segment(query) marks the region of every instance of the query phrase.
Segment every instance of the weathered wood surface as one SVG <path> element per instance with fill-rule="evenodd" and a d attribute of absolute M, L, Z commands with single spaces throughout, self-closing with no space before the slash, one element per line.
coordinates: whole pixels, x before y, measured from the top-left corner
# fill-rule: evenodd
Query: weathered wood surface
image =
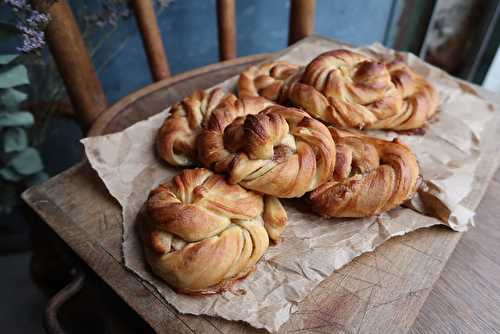
<path fill-rule="evenodd" d="M 442 227 L 417 230 L 403 237 L 391 239 L 373 252 L 360 256 L 320 284 L 311 295 L 298 305 L 289 322 L 282 327 L 281 332 L 322 333 L 351 333 L 355 332 L 374 333 L 406 332 L 412 325 L 434 284 L 462 235 Z M 69 170 L 26 192 L 23 197 L 40 215 L 88 264 L 110 286 L 158 332 L 244 333 L 260 332 L 240 322 L 230 322 L 217 318 L 181 315 L 161 299 L 151 287 L 123 267 L 121 255 L 121 218 L 120 207 L 111 197 L 88 163 L 83 162 Z M 499 300 L 498 277 L 498 259 L 485 249 L 495 249 L 495 235 L 491 233 L 487 243 L 467 246 L 462 252 L 471 263 L 464 264 L 461 257 L 456 259 L 461 265 L 451 271 L 433 295 L 434 303 L 426 308 L 413 329 L 416 333 L 432 331 L 437 326 L 445 332 L 453 332 L 450 321 L 461 317 L 476 306 L 489 311 L 487 318 L 470 316 L 472 324 L 466 320 L 468 328 L 489 328 L 491 315 L 499 314 L 500 304 L 490 302 Z M 119 130 L 143 118 L 160 111 L 167 105 L 190 93 L 193 89 L 207 87 L 232 75 L 253 62 L 246 63 L 240 60 L 212 66 L 210 71 L 198 70 L 198 76 L 187 72 L 181 80 L 173 80 L 166 84 L 158 82 L 122 100 L 100 117 L 94 133 L 107 133 Z M 500 195 L 500 183 L 492 183 L 484 199 L 485 206 L 480 207 L 477 222 L 481 229 L 495 224 L 498 210 L 493 208 Z M 467 247 L 481 251 L 484 267 L 475 263 L 474 254 Z M 451 283 L 455 284 L 453 290 L 449 288 Z M 473 235 L 482 231 L 469 232 Z M 456 301 L 462 308 L 456 308 Z"/>
<path fill-rule="evenodd" d="M 325 280 L 307 299 L 298 305 L 297 311 L 283 327 L 282 332 L 326 333 L 339 332 L 383 333 L 404 332 L 410 328 L 420 309 L 461 235 L 444 228 L 437 227 L 413 232 L 405 236 L 392 239 L 385 243 L 374 252 L 363 255 Z M 121 265 L 121 218 L 119 205 L 108 195 L 104 186 L 87 163 L 81 164 L 54 178 L 42 186 L 33 188 L 25 194 L 25 199 L 42 217 L 89 265 L 109 285 L 158 332 L 195 332 L 252 333 L 257 331 L 241 323 L 233 323 L 216 318 L 179 315 L 156 294 L 154 290 Z M 489 250 L 494 250 L 500 236 L 484 233 L 484 228 L 491 228 L 500 212 L 495 204 L 500 194 L 500 173 L 496 173 L 496 180 L 491 185 L 479 210 L 478 224 L 483 230 L 471 230 L 471 240 L 463 245 L 440 281 L 411 332 L 417 333 L 440 332 L 448 333 L 459 332 L 483 332 L 497 328 L 500 309 L 500 293 L 499 284 L 500 262 Z M 482 254 L 480 263 L 475 257 L 478 251 Z M 486 238 L 490 242 L 483 244 L 479 241 Z"/>
<path fill-rule="evenodd" d="M 476 227 L 464 234 L 435 285 L 409 333 L 415 334 L 436 333 L 500 333 L 500 204 L 500 169 L 495 175 L 489 186 L 486 194 L 477 210 Z"/>

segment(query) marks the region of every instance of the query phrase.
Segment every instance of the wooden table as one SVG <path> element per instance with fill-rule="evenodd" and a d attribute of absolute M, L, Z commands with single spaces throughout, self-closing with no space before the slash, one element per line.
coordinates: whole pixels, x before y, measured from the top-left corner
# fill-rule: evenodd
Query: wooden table
<path fill-rule="evenodd" d="M 500 233 L 495 227 L 500 211 L 497 203 L 500 198 L 500 173 L 497 172 L 478 210 L 477 227 L 467 234 L 459 244 L 462 234 L 440 227 L 419 230 L 390 240 L 371 253 L 362 255 L 321 283 L 310 296 L 297 306 L 297 310 L 282 328 L 280 332 L 321 333 L 353 333 L 432 332 L 447 333 L 498 332 L 500 328 L 500 261 L 499 257 Z M 22 195 L 25 200 L 68 245 L 129 305 L 158 332 L 246 333 L 261 332 L 242 323 L 226 321 L 218 318 L 184 315 L 179 314 L 148 285 L 123 267 L 121 255 L 121 208 L 109 194 L 88 163 L 84 161 L 41 185 L 31 188 Z M 263 60 L 267 55 L 257 55 L 205 67 L 148 86 L 124 98 L 107 110 L 96 122 L 90 132 L 91 136 L 119 131 L 136 122 L 156 113 L 197 89 L 209 87 L 238 73 L 249 65 Z M 452 255 L 458 242 L 457 251 Z"/>

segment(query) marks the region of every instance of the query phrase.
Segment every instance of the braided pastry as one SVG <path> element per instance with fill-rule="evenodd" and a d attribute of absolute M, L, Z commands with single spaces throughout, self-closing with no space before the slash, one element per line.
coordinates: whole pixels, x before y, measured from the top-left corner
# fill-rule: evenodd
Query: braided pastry
<path fill-rule="evenodd" d="M 437 104 L 437 96 L 431 86 L 421 77 L 417 75 L 406 66 L 402 67 L 401 63 L 386 64 L 373 58 L 351 51 L 342 49 L 324 53 L 313 60 L 306 68 L 299 82 L 293 83 L 288 90 L 288 97 L 295 104 L 303 108 L 311 115 L 333 125 L 346 128 L 377 128 L 403 130 L 421 127 L 425 122 L 435 111 Z"/>
<path fill-rule="evenodd" d="M 215 89 L 211 91 L 197 91 L 180 102 L 172 106 L 170 114 L 165 120 L 156 137 L 156 147 L 159 157 L 163 159 L 173 166 L 186 166 L 193 165 L 196 159 L 196 150 L 195 146 L 196 138 L 201 130 L 201 128 L 215 108 L 220 104 L 227 100 L 235 97 L 232 95 L 226 95 L 222 89 Z"/>
<path fill-rule="evenodd" d="M 336 163 L 333 178 L 309 194 L 309 199 L 315 212 L 327 217 L 366 217 L 390 210 L 401 204 L 413 196 L 417 188 L 417 182 L 419 175 L 419 169 L 416 158 L 409 148 L 402 144 L 396 139 L 391 142 L 370 137 L 350 131 L 329 128 L 333 138 L 337 145 Z"/>
<path fill-rule="evenodd" d="M 261 96 L 269 100 L 281 103 L 287 98 L 286 93 L 289 83 L 299 71 L 299 67 L 284 61 L 276 61 L 267 63 L 255 66 L 252 66 L 240 74 L 238 82 L 239 97 L 254 97 Z"/>
<path fill-rule="evenodd" d="M 246 188 L 277 197 L 298 197 L 327 181 L 333 171 L 335 155 L 335 146 L 326 126 L 298 109 L 278 106 L 261 97 L 248 97 L 233 101 L 214 111 L 200 137 L 200 161 L 206 166 L 219 173 L 228 173 L 228 182 L 232 184 L 238 183 Z"/>
<path fill-rule="evenodd" d="M 432 117 L 436 113 L 439 102 L 439 98 L 437 93 L 430 83 L 421 76 L 416 73 L 401 60 L 398 59 L 391 62 L 387 63 L 387 67 L 391 76 L 391 80 L 395 85 L 403 99 L 401 110 L 397 117 L 391 121 L 394 126 L 390 127 L 395 130 L 405 130 L 419 128 L 425 125 L 426 121 Z"/>
<path fill-rule="evenodd" d="M 179 292 L 202 294 L 215 293 L 224 290 L 234 281 L 244 277 L 254 270 L 255 266 L 269 245 L 269 238 L 262 219 L 264 204 L 262 196 L 236 185 L 228 185 L 222 176 L 217 175 L 206 169 L 184 170 L 169 182 L 164 183 L 152 191 L 146 204 L 147 217 L 143 221 L 140 231 L 144 246 L 145 256 L 153 271 Z M 273 202 L 266 210 L 274 212 L 270 219 L 286 222 L 286 214 L 281 206 L 273 207 L 281 204 Z M 269 226 L 276 226 L 275 221 L 269 221 Z"/>

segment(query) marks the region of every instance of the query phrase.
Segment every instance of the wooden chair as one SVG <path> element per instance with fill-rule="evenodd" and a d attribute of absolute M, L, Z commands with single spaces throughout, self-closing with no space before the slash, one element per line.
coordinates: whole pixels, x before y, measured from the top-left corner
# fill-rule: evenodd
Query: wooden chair
<path fill-rule="evenodd" d="M 217 0 L 217 11 L 220 63 L 207 66 L 171 77 L 167 57 L 153 6 L 152 0 L 132 0 L 131 3 L 143 41 L 145 51 L 154 83 L 127 96 L 110 107 L 73 14 L 67 0 L 59 0 L 50 7 L 51 22 L 46 33 L 49 47 L 64 82 L 75 113 L 87 135 L 98 135 L 119 131 L 179 100 L 194 90 L 209 87 L 240 72 L 245 68 L 266 59 L 270 54 L 261 54 L 240 58 L 236 58 L 235 0 Z M 117 301 L 111 290 L 103 285 L 90 270 L 77 270 L 69 284 L 50 299 L 44 319 L 44 326 L 49 333 L 64 333 L 63 327 L 58 319 L 59 308 L 77 293 L 81 304 L 90 304 L 89 290 L 96 296 L 95 290 L 101 291 L 102 304 L 94 313 L 110 313 L 110 309 L 123 308 L 123 302 Z M 38 267 L 46 262 L 51 263 L 46 270 L 53 274 L 55 270 L 62 270 L 57 258 L 67 257 L 59 253 L 71 253 L 67 246 L 50 231 L 44 223 L 34 228 L 34 253 L 39 262 L 33 266 Z M 291 44 L 312 33 L 314 29 L 315 0 L 291 0 L 291 7 L 288 44 Z M 125 329 L 121 320 L 116 320 L 116 315 L 108 314 L 106 317 L 112 328 L 118 328 L 115 332 L 126 333 L 131 329 Z M 126 309 L 119 318 L 135 318 Z M 83 289 L 84 275 L 87 283 L 94 288 Z M 134 319 L 137 328 L 136 332 L 144 332 Z M 33 203 L 28 195 L 24 197 L 28 203 Z M 77 258 L 73 258 L 69 265 L 73 266 Z M 49 248 L 56 248 L 57 255 Z M 44 217 L 47 222 L 51 220 Z M 86 266 L 81 264 L 76 267 Z"/>
<path fill-rule="evenodd" d="M 48 44 L 57 64 L 73 106 L 84 127 L 88 129 L 108 107 L 107 99 L 97 75 L 72 12 L 66 0 L 55 2 L 50 9 L 52 20 L 47 31 Z M 132 0 L 131 4 L 137 20 L 152 76 L 156 82 L 170 77 L 170 71 L 165 50 L 153 5 L 152 0 Z M 235 0 L 217 0 L 217 12 L 220 60 L 226 61 L 235 59 L 237 54 L 235 12 Z M 312 33 L 314 29 L 315 0 L 291 0 L 291 6 L 289 32 L 289 45 Z M 262 60 L 265 56 L 246 59 Z M 228 66 L 233 63 L 224 63 Z"/>
<path fill-rule="evenodd" d="M 452 328 L 456 330 L 458 318 L 463 319 L 462 328 L 468 328 L 472 321 L 488 328 L 497 306 L 492 298 L 483 298 L 496 289 L 498 270 L 492 270 L 482 277 L 479 268 L 496 268 L 490 253 L 496 240 L 489 237 L 498 230 L 495 218 L 500 215 L 497 204 L 500 175 L 497 172 L 496 181 L 488 190 L 482 210 L 481 226 L 487 238 L 478 240 L 471 231 L 463 238 L 469 238 L 469 244 L 455 259 L 454 267 L 437 286 L 438 291 L 432 290 L 432 282 L 436 279 L 461 236 L 443 229 L 422 229 L 385 243 L 372 253 L 364 255 L 327 278 L 320 285 L 330 291 L 310 296 L 305 302 L 304 312 L 297 312 L 281 331 L 312 332 L 317 330 L 325 332 L 355 331 L 406 332 L 415 319 L 430 292 L 432 303 L 427 303 L 424 313 L 413 332 L 426 332 L 439 329 L 439 323 L 450 326 L 450 313 L 455 315 Z M 39 186 L 33 187 L 23 194 L 23 198 L 45 221 L 62 239 L 93 270 L 85 270 L 86 282 L 97 281 L 102 287 L 94 298 L 98 303 L 87 303 L 96 314 L 102 313 L 114 326 L 109 332 L 125 333 L 152 331 L 133 322 L 139 318 L 120 298 L 130 306 L 158 332 L 259 333 L 241 322 L 231 322 L 217 318 L 181 315 L 159 297 L 154 289 L 124 268 L 121 255 L 121 214 L 119 206 L 108 193 L 88 163 L 82 162 Z M 221 0 L 217 2 L 221 58 L 223 62 L 169 77 L 169 70 L 151 0 L 138 0 L 132 1 L 155 82 L 127 96 L 108 108 L 107 101 L 71 12 L 65 0 L 60 0 L 50 9 L 53 19 L 48 31 L 49 44 L 66 84 L 73 105 L 89 135 L 113 133 L 149 116 L 197 89 L 206 88 L 238 73 L 246 67 L 263 60 L 270 55 L 258 55 L 236 59 L 234 0 Z M 312 32 L 314 19 L 314 1 L 292 0 L 289 42 L 293 42 Z M 84 294 L 82 276 L 77 273 L 68 285 L 51 299 L 45 319 L 49 333 L 64 333 L 57 319 L 57 309 L 79 290 L 78 297 Z M 460 304 L 462 311 L 457 313 L 455 304 L 449 306 L 441 301 L 447 299 L 455 302 L 466 301 L 478 309 L 477 315 L 463 316 L 464 303 Z M 403 273 L 388 271 L 394 266 L 408 270 L 412 278 L 411 285 L 398 275 Z M 378 289 L 394 291 L 389 302 L 379 302 Z M 363 278 L 371 274 L 386 278 L 383 283 L 373 283 Z M 407 252 L 412 255 L 398 260 L 386 256 L 397 252 Z M 350 280 L 360 281 L 360 289 L 353 292 L 349 290 Z M 116 316 L 117 309 L 125 307 L 128 311 Z M 470 288 L 470 282 L 480 282 L 481 287 Z M 373 298 L 375 303 L 370 306 L 362 300 Z M 416 268 L 425 270 L 425 276 L 420 276 Z M 449 282 L 453 282 L 459 288 L 451 290 Z M 44 242 L 41 247 L 54 247 L 51 243 Z M 455 295 L 460 290 L 467 291 L 463 296 Z M 60 271 L 61 267 L 53 266 L 54 271 Z M 483 258 L 480 264 L 479 253 Z"/>

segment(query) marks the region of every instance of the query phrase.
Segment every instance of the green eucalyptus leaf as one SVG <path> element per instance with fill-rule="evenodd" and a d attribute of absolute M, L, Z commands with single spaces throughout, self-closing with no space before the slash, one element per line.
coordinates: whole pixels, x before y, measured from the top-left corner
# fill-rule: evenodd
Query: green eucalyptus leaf
<path fill-rule="evenodd" d="M 39 152 L 35 149 L 30 147 L 15 155 L 8 163 L 8 167 L 12 168 L 17 173 L 25 176 L 34 174 L 40 172 L 43 168 L 43 164 Z"/>
<path fill-rule="evenodd" d="M 4 106 L 9 109 L 13 109 L 15 108 L 27 98 L 27 94 L 13 88 L 8 88 L 0 97 L 0 104 Z"/>
<path fill-rule="evenodd" d="M 20 175 L 14 171 L 10 168 L 9 167 L 5 167 L 5 168 L 0 169 L 0 177 L 5 180 L 8 181 L 13 182 L 17 182 L 23 179 L 24 177 L 21 175 Z"/>
<path fill-rule="evenodd" d="M 4 71 L 0 73 L 0 88 L 9 88 L 21 85 L 28 84 L 29 80 L 27 70 L 24 65 L 19 64 Z"/>
<path fill-rule="evenodd" d="M 17 128 L 9 128 L 5 129 L 2 133 L 3 143 L 3 151 L 6 153 L 18 152 L 23 150 L 27 148 L 28 142 L 28 138 L 26 132 L 23 128 L 15 127 Z"/>
<path fill-rule="evenodd" d="M 14 60 L 14 59 L 18 57 L 18 55 L 13 54 L 11 55 L 0 55 L 0 65 L 5 65 L 9 63 Z M 1 26 L 0 28 L 1 30 Z"/>
<path fill-rule="evenodd" d="M 18 111 L 14 112 L 0 111 L 0 127 L 11 127 L 18 126 L 29 127 L 34 124 L 34 119 L 33 115 L 29 112 L 25 111 Z"/>

